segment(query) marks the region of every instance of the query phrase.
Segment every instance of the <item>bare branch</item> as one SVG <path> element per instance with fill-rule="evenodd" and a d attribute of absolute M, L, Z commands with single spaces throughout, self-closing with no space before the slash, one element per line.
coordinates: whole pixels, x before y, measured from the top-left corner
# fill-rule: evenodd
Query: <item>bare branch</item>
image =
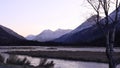
<path fill-rule="evenodd" d="M 93 5 L 91 0 L 87 0 L 90 5 L 92 6 L 95 11 L 97 11 L 96 7 Z"/>

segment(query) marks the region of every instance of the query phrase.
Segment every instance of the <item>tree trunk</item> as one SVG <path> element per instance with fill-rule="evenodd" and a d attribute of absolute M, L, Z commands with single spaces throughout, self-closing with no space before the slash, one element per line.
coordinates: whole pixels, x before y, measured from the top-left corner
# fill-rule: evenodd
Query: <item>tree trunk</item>
<path fill-rule="evenodd" d="M 113 29 L 111 31 L 111 35 L 110 48 L 112 57 L 114 68 L 116 68 L 116 59 L 114 57 L 114 47 L 115 39 L 116 29 L 113 25 Z"/>
<path fill-rule="evenodd" d="M 108 30 L 106 34 L 106 44 L 107 42 L 106 47 L 106 55 L 108 59 L 109 64 L 109 68 L 116 68 L 115 60 L 114 57 L 113 53 L 114 53 L 113 47 L 114 45 L 115 33 L 115 29 L 111 29 L 113 30 Z"/>

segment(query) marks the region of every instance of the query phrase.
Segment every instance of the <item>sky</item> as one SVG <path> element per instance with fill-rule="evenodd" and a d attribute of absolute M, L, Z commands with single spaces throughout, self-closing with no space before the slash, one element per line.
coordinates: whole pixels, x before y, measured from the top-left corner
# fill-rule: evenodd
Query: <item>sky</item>
<path fill-rule="evenodd" d="M 84 0 L 0 0 L 0 24 L 9 28 L 13 30 L 19 34 L 25 37 L 26 36 L 30 34 L 36 35 L 43 31 L 43 30 L 48 29 L 55 31 L 56 30 L 60 28 L 63 29 L 74 29 L 80 25 L 87 18 L 91 15 L 93 11 L 88 7 L 90 6 L 86 5 L 88 3 Z"/>

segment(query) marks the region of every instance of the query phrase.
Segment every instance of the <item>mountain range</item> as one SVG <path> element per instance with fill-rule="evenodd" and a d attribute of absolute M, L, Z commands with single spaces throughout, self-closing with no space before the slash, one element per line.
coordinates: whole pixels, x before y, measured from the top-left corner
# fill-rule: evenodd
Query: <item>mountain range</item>
<path fill-rule="evenodd" d="M 69 33 L 71 30 L 69 29 L 64 30 L 66 29 L 59 29 L 55 31 L 49 30 L 45 30 L 39 34 L 35 36 L 33 35 L 28 35 L 26 38 L 26 39 L 31 40 L 33 40 L 43 42 L 50 41 L 60 37 L 65 34 Z"/>

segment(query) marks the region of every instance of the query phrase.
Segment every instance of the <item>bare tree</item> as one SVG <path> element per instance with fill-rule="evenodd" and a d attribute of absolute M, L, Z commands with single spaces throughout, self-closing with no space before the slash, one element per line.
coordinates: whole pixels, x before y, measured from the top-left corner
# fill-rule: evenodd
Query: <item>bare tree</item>
<path fill-rule="evenodd" d="M 108 59 L 109 63 L 109 68 L 116 68 L 116 66 L 117 64 L 113 54 L 114 53 L 113 46 L 114 48 L 115 36 L 116 27 L 119 21 L 118 19 L 119 17 L 118 13 L 119 11 L 118 7 L 120 6 L 120 2 L 119 4 L 118 0 L 114 0 L 115 4 L 115 10 L 117 11 L 114 12 L 115 14 L 113 17 L 109 16 L 109 12 L 111 1 L 112 0 L 87 0 L 90 5 L 92 6 L 95 11 L 97 15 L 96 23 L 101 30 L 103 31 L 104 35 L 106 38 L 106 55 Z M 100 12 L 103 11 L 105 16 L 104 22 L 102 21 L 100 21 Z"/>

